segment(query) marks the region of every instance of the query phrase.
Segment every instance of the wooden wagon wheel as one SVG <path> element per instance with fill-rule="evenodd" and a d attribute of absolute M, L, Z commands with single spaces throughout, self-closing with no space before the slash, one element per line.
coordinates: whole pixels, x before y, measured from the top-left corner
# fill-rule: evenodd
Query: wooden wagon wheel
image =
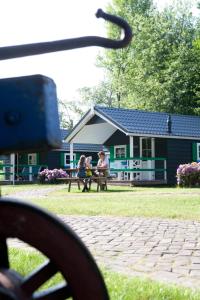
<path fill-rule="evenodd" d="M 64 299 L 87 300 L 108 300 L 109 298 L 103 279 L 94 260 L 88 250 L 74 232 L 67 226 L 50 214 L 32 205 L 10 199 L 1 199 L 0 202 L 0 300 L 26 300 L 30 299 L 45 300 L 60 300 Z M 48 257 L 48 261 L 33 272 L 24 278 L 13 270 L 9 269 L 9 257 L 7 243 L 7 238 L 17 238 L 31 245 Z M 41 292 L 34 292 L 58 271 L 62 274 L 66 282 L 62 285 L 56 286 Z"/>

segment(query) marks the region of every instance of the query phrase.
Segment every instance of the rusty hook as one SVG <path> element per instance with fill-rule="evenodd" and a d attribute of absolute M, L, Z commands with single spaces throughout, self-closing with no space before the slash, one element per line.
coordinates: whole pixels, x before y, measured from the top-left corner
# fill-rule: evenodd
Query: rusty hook
<path fill-rule="evenodd" d="M 132 31 L 128 23 L 120 17 L 105 13 L 103 10 L 99 9 L 96 14 L 96 18 L 102 18 L 113 23 L 117 25 L 123 29 L 125 34 L 123 40 L 114 40 L 96 36 L 88 36 L 76 38 L 46 42 L 28 44 L 12 46 L 0 47 L 0 60 L 4 60 L 8 59 L 21 57 L 41 54 L 59 51 L 61 51 L 91 46 L 97 46 L 114 49 L 126 47 L 130 42 L 132 38 Z"/>

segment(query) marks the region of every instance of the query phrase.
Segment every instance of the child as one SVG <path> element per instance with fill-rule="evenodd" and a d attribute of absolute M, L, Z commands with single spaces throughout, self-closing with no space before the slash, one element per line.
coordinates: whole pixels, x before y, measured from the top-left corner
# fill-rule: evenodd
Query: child
<path fill-rule="evenodd" d="M 82 179 L 83 179 L 84 188 L 83 188 L 82 192 L 88 191 L 89 190 L 87 186 L 86 171 L 86 159 L 85 155 L 81 155 L 78 163 L 78 170 L 77 177 L 81 178 Z"/>
<path fill-rule="evenodd" d="M 92 175 L 92 169 L 91 171 L 92 167 L 91 160 L 92 160 L 92 156 L 88 156 L 90 157 L 86 157 L 86 177 L 91 177 Z"/>
<path fill-rule="evenodd" d="M 89 191 L 91 187 L 92 175 L 92 166 L 91 162 L 92 160 L 92 156 L 88 156 L 90 157 L 86 157 L 86 177 L 88 178 L 89 186 Z"/>

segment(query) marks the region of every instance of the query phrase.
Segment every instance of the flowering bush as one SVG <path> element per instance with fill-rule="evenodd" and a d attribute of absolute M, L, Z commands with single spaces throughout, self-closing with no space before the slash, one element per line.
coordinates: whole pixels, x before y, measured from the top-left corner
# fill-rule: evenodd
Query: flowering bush
<path fill-rule="evenodd" d="M 55 169 L 51 170 L 47 169 L 42 170 L 44 171 L 39 172 L 38 177 L 40 183 L 46 183 L 44 182 L 51 183 L 58 183 L 57 179 L 60 178 L 67 178 L 68 176 L 68 175 L 64 170 L 60 169 Z"/>
<path fill-rule="evenodd" d="M 193 186 L 200 186 L 200 161 L 199 163 L 195 162 L 190 163 L 181 165 L 180 164 L 177 170 L 177 184 L 180 186 L 190 187 Z"/>

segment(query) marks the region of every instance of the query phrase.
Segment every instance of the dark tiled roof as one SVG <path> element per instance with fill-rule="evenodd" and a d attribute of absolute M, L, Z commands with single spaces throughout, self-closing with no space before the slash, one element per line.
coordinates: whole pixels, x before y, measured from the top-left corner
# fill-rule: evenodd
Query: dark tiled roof
<path fill-rule="evenodd" d="M 167 113 L 151 112 L 138 110 L 126 109 L 122 109 L 102 107 L 96 106 L 95 110 L 101 114 L 122 130 L 127 133 L 134 134 L 141 134 L 165 136 L 172 136 L 189 137 L 200 138 L 200 117 L 196 116 L 170 114 L 171 118 L 171 134 L 168 133 L 168 128 L 167 121 L 169 114 Z"/>

